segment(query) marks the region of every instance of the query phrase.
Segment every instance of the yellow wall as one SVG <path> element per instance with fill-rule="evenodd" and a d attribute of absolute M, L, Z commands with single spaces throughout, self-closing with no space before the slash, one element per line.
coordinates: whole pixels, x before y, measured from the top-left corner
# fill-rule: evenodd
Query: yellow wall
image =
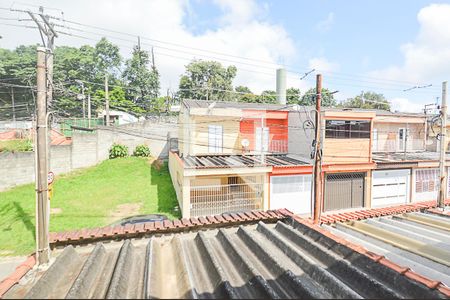
<path fill-rule="evenodd" d="M 183 190 L 183 181 L 184 177 L 183 172 L 183 166 L 176 153 L 169 151 L 169 172 L 171 176 L 172 182 L 173 185 L 176 193 L 178 202 L 181 210 L 183 204 L 183 196 L 182 198 Z"/>
<path fill-rule="evenodd" d="M 220 125 L 223 129 L 223 151 L 220 153 L 237 154 L 242 153 L 240 139 L 240 118 L 232 117 L 202 116 L 191 116 L 190 140 L 191 148 L 190 155 L 209 154 L 208 143 L 208 125 Z"/>

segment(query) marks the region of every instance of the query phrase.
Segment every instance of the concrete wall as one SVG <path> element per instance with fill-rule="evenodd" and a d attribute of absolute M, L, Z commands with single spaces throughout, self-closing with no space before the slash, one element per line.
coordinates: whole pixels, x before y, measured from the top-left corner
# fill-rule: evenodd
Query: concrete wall
<path fill-rule="evenodd" d="M 169 145 L 168 139 L 173 140 L 177 138 L 177 124 L 167 123 L 154 123 L 156 120 L 148 120 L 143 122 L 117 127 L 101 127 L 93 133 L 75 132 L 73 133 L 71 145 L 57 146 L 51 146 L 49 153 L 50 163 L 49 170 L 57 174 L 62 174 L 77 169 L 95 165 L 109 157 L 109 150 L 113 143 L 119 143 L 128 146 L 131 155 L 137 145 L 144 144 L 148 145 L 151 151 L 152 156 L 164 159 L 168 159 Z M 34 152 L 25 152 L 23 153 L 0 153 L 0 191 L 10 188 L 17 185 L 25 184 L 34 182 L 35 172 Z"/>
<path fill-rule="evenodd" d="M 309 120 L 308 113 L 304 111 L 290 111 L 288 117 L 288 122 L 289 126 L 288 131 L 288 153 L 298 155 L 309 158 L 312 151 L 313 150 L 311 145 L 314 138 L 314 129 L 310 126 L 304 128 L 303 126 L 306 121 Z M 314 118 L 313 113 L 310 117 Z M 314 125 L 314 119 L 312 119 L 313 123 Z"/>

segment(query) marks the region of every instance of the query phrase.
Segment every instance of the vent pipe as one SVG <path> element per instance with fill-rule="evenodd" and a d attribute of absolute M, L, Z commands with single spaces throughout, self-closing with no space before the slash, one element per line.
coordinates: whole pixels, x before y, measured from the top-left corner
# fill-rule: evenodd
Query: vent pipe
<path fill-rule="evenodd" d="M 282 105 L 286 105 L 286 70 L 282 68 L 276 70 L 276 88 L 277 98 L 277 102 Z"/>

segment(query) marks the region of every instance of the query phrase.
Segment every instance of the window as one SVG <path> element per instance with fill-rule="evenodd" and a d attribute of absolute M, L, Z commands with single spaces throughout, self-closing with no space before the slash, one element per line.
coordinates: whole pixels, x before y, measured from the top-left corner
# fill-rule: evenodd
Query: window
<path fill-rule="evenodd" d="M 406 146 L 406 140 L 408 136 L 409 132 L 409 130 L 404 128 L 399 128 L 398 131 L 398 150 L 400 151 L 404 151 Z"/>
<path fill-rule="evenodd" d="M 373 134 L 372 147 L 372 151 L 378 151 L 378 131 L 377 129 L 373 129 Z"/>
<path fill-rule="evenodd" d="M 267 127 L 262 127 L 264 128 L 258 127 L 256 127 L 255 134 L 256 138 L 255 147 L 255 151 L 260 151 L 267 152 L 269 148 L 269 128 Z"/>
<path fill-rule="evenodd" d="M 370 121 L 355 121 L 333 120 L 326 120 L 325 133 L 325 137 L 328 138 L 344 139 L 353 138 L 370 138 Z"/>
<path fill-rule="evenodd" d="M 437 192 L 439 189 L 439 170 L 437 169 L 427 169 L 423 170 L 416 170 L 416 179 L 415 192 L 418 193 L 422 193 Z"/>
<path fill-rule="evenodd" d="M 221 153 L 223 149 L 223 127 L 220 125 L 209 125 L 208 128 L 208 145 L 209 153 Z"/>

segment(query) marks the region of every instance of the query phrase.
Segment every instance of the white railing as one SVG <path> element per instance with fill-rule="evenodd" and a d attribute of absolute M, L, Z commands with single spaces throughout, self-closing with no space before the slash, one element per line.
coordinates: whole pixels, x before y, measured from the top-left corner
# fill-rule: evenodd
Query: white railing
<path fill-rule="evenodd" d="M 288 141 L 286 140 L 271 140 L 270 143 L 269 148 L 269 152 L 274 153 L 287 153 L 288 151 Z"/>
<path fill-rule="evenodd" d="M 246 183 L 244 184 L 210 185 L 202 186 L 191 186 L 190 195 L 191 210 L 190 211 L 191 216 L 196 216 L 213 215 L 225 213 L 255 210 L 261 210 L 263 203 L 263 189 L 264 187 L 262 183 Z"/>
<path fill-rule="evenodd" d="M 379 141 L 373 140 L 372 143 L 372 152 L 401 152 L 405 151 L 405 147 L 404 142 L 397 140 L 390 140 L 387 139 L 383 140 L 377 140 Z M 425 151 L 425 143 L 423 139 L 408 139 L 406 147 L 406 152 L 417 151 Z"/>

